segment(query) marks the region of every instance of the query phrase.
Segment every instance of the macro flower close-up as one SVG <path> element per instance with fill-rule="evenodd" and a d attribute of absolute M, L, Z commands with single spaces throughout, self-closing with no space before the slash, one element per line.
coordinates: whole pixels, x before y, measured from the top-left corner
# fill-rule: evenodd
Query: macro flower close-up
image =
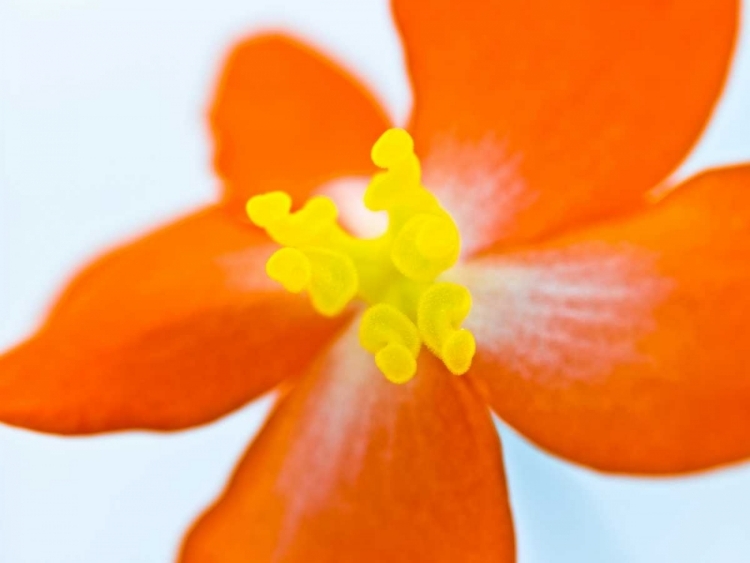
<path fill-rule="evenodd" d="M 210 202 L 107 249 L 68 279 L 36 328 L 0 353 L 0 422 L 18 432 L 73 437 L 140 431 L 173 435 L 218 421 L 262 397 L 273 405 L 215 499 L 191 517 L 172 559 L 182 563 L 307 562 L 525 562 L 517 552 L 516 506 L 494 417 L 546 453 L 602 474 L 665 478 L 690 475 L 742 462 L 750 455 L 750 331 L 750 161 L 709 166 L 674 176 L 703 134 L 726 86 L 738 40 L 740 4 L 735 0 L 636 1 L 619 5 L 597 0 L 552 3 L 505 0 L 467 2 L 391 0 L 388 11 L 401 42 L 413 102 L 409 114 L 398 120 L 360 76 L 295 33 L 273 28 L 234 32 L 214 77 L 205 116 L 218 192 Z M 43 222 L 29 227 L 45 237 Z"/>

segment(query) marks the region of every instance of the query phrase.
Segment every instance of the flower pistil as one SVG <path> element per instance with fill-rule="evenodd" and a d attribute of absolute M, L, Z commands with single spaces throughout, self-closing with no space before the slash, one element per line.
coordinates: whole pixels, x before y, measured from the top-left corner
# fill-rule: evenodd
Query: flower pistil
<path fill-rule="evenodd" d="M 266 273 L 292 293 L 307 291 L 316 310 L 326 316 L 334 316 L 342 312 L 353 299 L 358 298 L 369 305 L 360 322 L 359 337 L 361 345 L 374 355 L 377 366 L 390 382 L 399 383 L 407 382 L 416 374 L 417 358 L 423 343 L 456 375 L 464 374 L 470 367 L 476 348 L 473 334 L 460 326 L 471 309 L 471 295 L 465 287 L 456 283 L 439 281 L 438 277 L 457 262 L 460 252 L 460 234 L 454 221 L 437 200 L 421 183 L 421 170 L 412 139 L 404 129 L 387 130 L 374 145 L 371 154 L 373 162 L 384 170 L 373 177 L 364 195 L 364 204 L 372 211 L 385 211 L 388 215 L 388 229 L 381 236 L 369 239 L 356 238 L 340 227 L 337 221 L 338 209 L 332 200 L 324 196 L 314 196 L 298 211 L 292 213 L 292 199 L 287 193 L 278 191 L 256 196 L 248 201 L 247 212 L 252 222 L 265 230 L 272 239 L 283 247 L 272 255 L 266 266 Z"/>

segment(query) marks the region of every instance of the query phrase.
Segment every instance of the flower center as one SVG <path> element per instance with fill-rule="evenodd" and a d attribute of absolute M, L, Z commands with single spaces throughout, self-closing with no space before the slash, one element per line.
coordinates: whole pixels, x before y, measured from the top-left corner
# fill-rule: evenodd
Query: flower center
<path fill-rule="evenodd" d="M 338 210 L 331 199 L 321 196 L 312 197 L 299 211 L 291 212 L 292 201 L 289 195 L 279 191 L 253 197 L 248 201 L 247 212 L 252 222 L 265 230 L 272 239 L 284 247 L 272 255 L 266 266 L 266 273 L 292 293 L 307 291 L 316 310 L 326 316 L 336 316 L 356 297 L 369 304 L 360 323 L 359 338 L 362 346 L 374 355 L 377 366 L 390 381 L 403 384 L 414 376 L 422 343 L 457 376 L 469 370 L 476 347 L 473 335 L 461 326 L 471 307 L 471 294 L 459 284 L 436 281 L 439 275 L 456 263 L 460 250 L 460 236 L 456 224 L 435 198 L 421 183 L 421 170 L 410 135 L 402 129 L 390 129 L 383 134 L 372 148 L 373 163 L 386 170 L 373 176 L 364 196 L 365 206 L 372 211 L 386 211 L 389 219 L 387 231 L 381 236 L 371 239 L 357 239 L 341 228 L 337 222 Z"/>

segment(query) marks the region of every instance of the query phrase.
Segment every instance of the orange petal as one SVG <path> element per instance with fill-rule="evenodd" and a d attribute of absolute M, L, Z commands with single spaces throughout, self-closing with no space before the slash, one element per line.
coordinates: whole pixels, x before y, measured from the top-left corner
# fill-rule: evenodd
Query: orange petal
<path fill-rule="evenodd" d="M 474 308 L 467 326 L 474 329 L 480 349 L 472 370 L 486 385 L 493 408 L 509 423 L 546 449 L 567 458 L 602 470 L 642 473 L 666 473 L 699 470 L 750 456 L 750 371 L 748 367 L 750 304 L 750 165 L 706 173 L 686 183 L 653 207 L 627 218 L 605 224 L 514 254 L 484 256 L 460 273 L 474 295 Z"/>
<path fill-rule="evenodd" d="M 246 403 L 284 378 L 300 372 L 343 321 L 324 321 L 303 299 L 286 295 L 269 285 L 262 266 L 273 248 L 262 244 L 262 234 L 249 225 L 234 223 L 224 211 L 211 207 L 161 229 L 136 242 L 109 253 L 85 269 L 68 286 L 37 335 L 0 357 L 0 421 L 42 431 L 58 433 L 91 433 L 130 428 L 176 429 L 210 421 Z"/>
<path fill-rule="evenodd" d="M 210 116 L 216 147 L 214 164 L 225 185 L 225 197 L 242 208 L 250 195 L 275 190 L 291 192 L 297 201 L 322 183 L 339 176 L 370 174 L 374 169 L 369 157 L 371 146 L 389 125 L 389 120 L 373 97 L 347 72 L 310 48 L 290 38 L 279 35 L 262 35 L 242 42 L 230 53 L 221 76 Z"/>
<path fill-rule="evenodd" d="M 233 478 L 220 500 L 198 520 L 184 542 L 181 563 L 241 563 L 256 561 L 320 563 L 445 562 L 514 562 L 514 538 L 498 438 L 487 410 L 467 380 L 449 375 L 430 354 L 423 354 L 416 378 L 401 387 L 387 382 L 357 341 L 356 332 L 350 331 L 337 343 L 319 371 L 310 374 L 280 405 L 239 465 Z"/>
<path fill-rule="evenodd" d="M 553 3 L 543 0 L 501 0 L 473 2 L 394 0 L 394 12 L 405 43 L 415 94 L 412 128 L 419 152 L 423 155 L 426 183 L 450 204 L 455 200 L 460 208 L 471 207 L 476 214 L 490 213 L 484 235 L 496 239 L 528 239 L 573 223 L 637 205 L 643 193 L 662 181 L 687 152 L 703 128 L 725 78 L 737 24 L 738 0 L 706 0 L 612 2 L 608 0 L 577 0 Z"/>

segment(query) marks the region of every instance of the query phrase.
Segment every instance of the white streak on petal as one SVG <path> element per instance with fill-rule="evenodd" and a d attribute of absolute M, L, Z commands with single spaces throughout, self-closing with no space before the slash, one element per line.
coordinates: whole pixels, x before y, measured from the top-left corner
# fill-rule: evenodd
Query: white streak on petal
<path fill-rule="evenodd" d="M 319 380 L 315 388 L 306 399 L 307 409 L 301 417 L 298 429 L 277 479 L 277 491 L 287 499 L 284 523 L 282 527 L 277 555 L 283 551 L 306 516 L 316 513 L 329 504 L 334 489 L 343 484 L 353 484 L 360 474 L 372 437 L 384 433 L 392 438 L 397 416 L 396 404 L 392 401 L 384 402 L 377 391 L 388 384 L 377 368 L 372 355 L 363 349 L 358 340 L 358 318 L 332 348 L 320 369 L 325 373 L 317 376 Z M 388 446 L 382 454 L 388 456 L 391 450 Z"/>
<path fill-rule="evenodd" d="M 324 195 L 331 198 L 336 204 L 339 210 L 339 219 L 341 225 L 358 238 L 373 238 L 383 234 L 387 230 L 388 222 L 387 212 L 374 212 L 366 208 L 364 201 L 364 195 L 371 178 L 365 177 L 345 177 L 324 184 L 315 192 L 319 195 Z"/>
<path fill-rule="evenodd" d="M 605 377 L 617 364 L 647 362 L 648 358 L 638 351 L 638 341 L 654 329 L 653 311 L 666 297 L 673 285 L 672 281 L 657 274 L 655 270 L 655 257 L 646 251 L 630 247 L 599 244 L 584 244 L 565 249 L 531 252 L 500 257 L 483 258 L 455 268 L 445 277 L 468 286 L 473 298 L 472 311 L 465 324 L 475 335 L 481 352 L 486 353 L 520 376 L 562 386 L 578 381 Z"/>
<path fill-rule="evenodd" d="M 455 220 L 461 234 L 463 256 L 469 255 L 489 246 L 495 241 L 507 235 L 513 226 L 513 222 L 517 214 L 531 205 L 536 198 L 536 194 L 529 189 L 519 171 L 520 158 L 509 154 L 505 147 L 491 138 L 487 138 L 475 144 L 462 144 L 448 139 L 438 144 L 423 161 L 423 182 Z"/>

